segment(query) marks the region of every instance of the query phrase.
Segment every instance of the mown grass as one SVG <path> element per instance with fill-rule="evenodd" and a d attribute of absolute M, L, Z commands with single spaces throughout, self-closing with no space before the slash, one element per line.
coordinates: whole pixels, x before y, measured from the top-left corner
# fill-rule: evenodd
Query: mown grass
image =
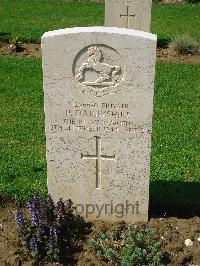
<path fill-rule="evenodd" d="M 89 2 L 84 0 L 80 1 L 54 0 L 33 0 L 29 1 L 25 0 L 9 0 L 0 0 L 0 39 L 8 39 L 17 36 L 23 40 L 31 42 L 40 42 L 41 35 L 45 32 L 51 30 L 62 28 L 80 26 L 94 26 L 103 25 L 104 17 L 104 4 L 99 2 Z M 193 4 L 170 4 L 162 5 L 154 2 L 152 12 L 152 32 L 158 34 L 159 42 L 164 43 L 177 36 L 187 33 L 193 37 L 200 40 L 200 4 L 191 5 Z"/>
<path fill-rule="evenodd" d="M 74 1 L 56 0 L 58 1 L 50 0 L 33 0 L 29 1 L 25 0 L 12 1 L 2 0 L 0 3 L 0 14 L 1 18 L 0 27 L 0 32 L 4 33 L 4 37 L 11 36 L 16 36 L 27 41 L 35 41 L 40 42 L 41 37 L 44 32 L 51 30 L 62 28 L 80 26 L 88 26 L 103 25 L 103 19 L 104 7 L 102 3 L 90 3 L 86 1 Z"/>
<path fill-rule="evenodd" d="M 200 41 L 200 30 L 199 32 L 200 24 L 200 4 L 153 4 L 152 21 L 152 32 L 158 34 L 158 41 L 168 42 L 176 37 L 180 35 L 187 34 L 199 41 Z"/>
<path fill-rule="evenodd" d="M 19 59 L 0 57 L 0 104 L 1 108 L 0 113 L 0 163 L 0 194 L 7 197 L 27 199 L 34 191 L 38 190 L 44 194 L 46 191 L 46 172 L 45 149 L 44 123 L 43 100 L 41 64 L 40 60 L 28 59 Z"/>
<path fill-rule="evenodd" d="M 0 117 L 1 121 L 0 126 L 0 196 L 25 200 L 35 191 L 39 191 L 43 194 L 47 192 L 46 185 L 46 168 L 43 99 L 41 61 L 38 59 L 22 59 L 4 57 L 0 57 L 0 81 L 1 85 L 0 90 Z M 151 167 L 151 180 L 153 184 L 153 203 L 161 197 L 164 204 L 171 202 L 174 198 L 171 198 L 171 201 L 167 198 L 172 192 L 172 188 L 167 192 L 167 184 L 172 183 L 172 187 L 177 189 L 173 194 L 175 198 L 179 191 L 182 203 L 187 192 L 197 201 L 196 195 L 200 193 L 195 194 L 194 189 L 189 191 L 189 184 L 195 184 L 196 189 L 200 187 L 199 173 L 200 169 L 199 164 L 200 160 L 199 145 L 199 132 L 198 128 L 199 120 L 200 65 L 163 63 L 157 63 L 153 132 L 152 160 Z M 174 184 L 186 184 L 188 189 L 178 187 Z"/>
<path fill-rule="evenodd" d="M 200 134 L 199 126 L 200 118 L 200 65 L 178 64 L 166 63 L 157 64 L 154 110 L 153 139 L 151 169 L 150 204 L 150 213 L 162 215 L 167 215 L 183 217 L 189 217 L 200 214 L 200 144 L 199 140 Z"/>
<path fill-rule="evenodd" d="M 179 64 L 167 63 L 159 63 L 157 66 L 155 96 L 153 134 L 152 167 L 152 180 L 178 181 L 185 182 L 200 182 L 199 176 L 200 156 L 199 138 L 200 134 L 199 125 L 200 120 L 199 116 L 200 112 L 200 103 L 199 99 L 200 93 L 200 65 Z"/>

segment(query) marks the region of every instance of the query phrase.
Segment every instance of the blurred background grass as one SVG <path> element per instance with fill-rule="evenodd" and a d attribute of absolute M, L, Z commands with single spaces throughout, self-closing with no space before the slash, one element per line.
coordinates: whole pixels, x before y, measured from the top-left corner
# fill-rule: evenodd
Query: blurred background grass
<path fill-rule="evenodd" d="M 102 2 L 79 1 L 53 0 L 33 0 L 29 1 L 25 0 L 9 0 L 0 0 L 0 38 L 6 40 L 13 37 L 18 37 L 22 40 L 28 42 L 39 42 L 44 32 L 51 30 L 62 28 L 80 26 L 94 26 L 103 25 L 104 21 L 104 3 Z M 151 32 L 152 32 L 158 35 L 159 44 L 164 45 L 165 44 L 179 35 L 186 33 L 200 41 L 200 4 L 160 4 L 154 2 L 152 10 L 152 23 Z"/>

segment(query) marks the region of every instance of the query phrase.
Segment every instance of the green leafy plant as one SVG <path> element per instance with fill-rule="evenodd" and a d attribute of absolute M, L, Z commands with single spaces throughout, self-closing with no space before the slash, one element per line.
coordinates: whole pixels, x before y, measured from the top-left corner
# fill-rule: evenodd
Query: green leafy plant
<path fill-rule="evenodd" d="M 39 194 L 35 194 L 33 198 L 29 201 L 27 206 L 28 210 L 28 214 L 27 218 L 19 209 L 16 213 L 15 218 L 18 230 L 18 250 L 15 252 L 28 259 L 32 259 L 38 262 L 64 262 L 69 259 L 72 254 L 72 252 L 75 248 L 75 242 L 78 236 L 81 223 L 78 221 L 78 217 L 73 214 L 72 202 L 68 201 L 65 205 L 61 198 L 55 206 L 50 194 L 42 201 Z"/>
<path fill-rule="evenodd" d="M 22 43 L 19 39 L 19 37 L 15 36 L 13 37 L 9 40 L 10 46 L 10 48 L 12 51 L 19 52 L 23 50 Z"/>
<path fill-rule="evenodd" d="M 98 236 L 98 240 L 91 239 L 90 244 L 96 252 L 97 256 L 103 257 L 108 260 L 112 262 L 118 261 L 120 258 L 117 251 L 113 248 L 112 247 L 112 242 L 114 239 L 113 235 L 114 233 L 115 232 L 111 232 L 108 238 L 104 233 L 100 232 Z"/>
<path fill-rule="evenodd" d="M 179 36 L 172 41 L 169 45 L 169 49 L 170 49 L 172 53 L 177 54 L 190 54 L 194 55 L 199 53 L 200 51 L 200 44 L 195 40 L 188 35 L 184 34 L 186 35 Z"/>
<path fill-rule="evenodd" d="M 132 225 L 127 228 L 121 229 L 115 229 L 106 233 L 100 233 L 96 239 L 92 239 L 89 243 L 92 249 L 95 251 L 96 255 L 104 259 L 117 265 L 128 266 L 138 266 L 142 265 L 155 266 L 161 266 L 164 258 L 164 252 L 162 252 L 161 243 L 154 239 L 154 232 L 152 228 L 139 229 L 136 225 Z"/>

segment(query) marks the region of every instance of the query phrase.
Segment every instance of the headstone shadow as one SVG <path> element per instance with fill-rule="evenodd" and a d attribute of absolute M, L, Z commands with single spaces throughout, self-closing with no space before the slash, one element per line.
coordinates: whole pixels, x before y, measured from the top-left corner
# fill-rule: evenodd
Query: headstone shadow
<path fill-rule="evenodd" d="M 11 35 L 10 33 L 4 32 L 0 32 L 0 41 L 8 41 L 10 39 Z"/>
<path fill-rule="evenodd" d="M 157 181 L 155 182 L 151 182 L 150 187 L 150 204 L 149 213 L 150 217 L 164 217 L 162 216 L 170 217 L 172 216 L 180 218 L 191 218 L 196 216 L 200 216 L 200 183 L 175 182 L 171 182 Z"/>
<path fill-rule="evenodd" d="M 167 48 L 171 40 L 166 38 L 158 38 L 157 43 L 157 47 L 160 48 Z"/>

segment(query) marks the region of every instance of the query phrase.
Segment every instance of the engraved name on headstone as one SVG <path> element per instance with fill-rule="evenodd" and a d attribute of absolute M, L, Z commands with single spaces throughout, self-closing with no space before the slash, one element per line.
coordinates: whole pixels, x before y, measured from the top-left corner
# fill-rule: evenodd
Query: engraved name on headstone
<path fill-rule="evenodd" d="M 105 0 L 105 26 L 114 27 L 128 28 L 138 30 L 149 32 L 150 32 L 151 18 L 151 12 L 152 0 Z"/>
<path fill-rule="evenodd" d="M 124 220 L 129 221 L 148 220 L 149 184 L 150 160 L 153 101 L 154 73 L 156 54 L 156 38 L 153 34 L 131 30 L 115 28 L 92 27 L 90 28 L 72 28 L 45 33 L 42 38 L 43 72 L 44 80 L 46 142 L 48 179 L 48 191 L 56 202 L 59 198 L 70 199 L 74 202 L 77 212 L 90 220 L 100 219 L 110 221 Z"/>

